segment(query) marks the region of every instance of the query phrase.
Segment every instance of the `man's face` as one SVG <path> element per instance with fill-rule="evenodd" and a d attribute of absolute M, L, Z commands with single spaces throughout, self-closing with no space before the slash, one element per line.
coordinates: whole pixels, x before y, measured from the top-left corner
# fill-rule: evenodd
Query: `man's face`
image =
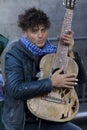
<path fill-rule="evenodd" d="M 37 26 L 32 29 L 28 29 L 27 31 L 23 31 L 23 34 L 27 39 L 38 47 L 41 48 L 45 45 L 45 40 L 46 42 L 48 32 L 46 28 L 45 27 L 40 25 L 41 26 Z"/>

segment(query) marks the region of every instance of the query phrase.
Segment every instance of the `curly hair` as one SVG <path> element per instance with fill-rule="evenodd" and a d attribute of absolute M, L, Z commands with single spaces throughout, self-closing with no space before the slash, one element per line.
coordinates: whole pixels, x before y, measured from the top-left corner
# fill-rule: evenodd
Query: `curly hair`
<path fill-rule="evenodd" d="M 41 10 L 40 9 L 36 9 L 35 7 L 31 8 L 30 8 L 26 10 L 25 11 L 24 13 L 19 15 L 18 18 L 18 25 L 21 29 L 22 27 L 22 30 L 26 30 L 25 31 L 29 29 L 30 27 L 32 29 L 37 26 L 42 25 L 47 29 L 50 27 L 50 22 L 49 17 L 45 14 L 47 13 L 45 13 Z"/>

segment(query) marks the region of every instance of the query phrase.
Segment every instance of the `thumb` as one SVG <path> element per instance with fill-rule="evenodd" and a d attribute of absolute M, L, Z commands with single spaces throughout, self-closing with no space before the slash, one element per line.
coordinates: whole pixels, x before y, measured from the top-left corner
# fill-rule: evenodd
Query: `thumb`
<path fill-rule="evenodd" d="M 59 74 L 63 73 L 64 69 L 64 67 L 62 65 L 61 67 L 58 71 Z"/>

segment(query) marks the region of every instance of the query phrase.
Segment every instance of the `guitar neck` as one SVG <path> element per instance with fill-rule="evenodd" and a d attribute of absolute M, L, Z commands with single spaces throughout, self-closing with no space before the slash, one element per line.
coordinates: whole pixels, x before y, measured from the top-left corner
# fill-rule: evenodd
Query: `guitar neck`
<path fill-rule="evenodd" d="M 63 23 L 61 31 L 61 35 L 65 34 L 67 32 L 65 31 L 71 30 L 72 21 L 73 15 L 73 10 L 69 9 L 66 9 L 66 10 Z"/>
<path fill-rule="evenodd" d="M 64 71 L 66 71 L 67 64 L 68 62 L 67 58 L 68 52 L 68 46 L 66 45 L 60 40 L 58 44 L 57 51 L 55 55 L 53 67 L 54 69 L 59 68 L 62 66 L 64 66 Z M 73 15 L 73 10 L 69 9 L 66 9 L 66 10 L 63 23 L 61 31 L 61 36 L 65 34 L 66 32 L 67 34 L 67 31 L 71 30 L 72 19 Z"/>

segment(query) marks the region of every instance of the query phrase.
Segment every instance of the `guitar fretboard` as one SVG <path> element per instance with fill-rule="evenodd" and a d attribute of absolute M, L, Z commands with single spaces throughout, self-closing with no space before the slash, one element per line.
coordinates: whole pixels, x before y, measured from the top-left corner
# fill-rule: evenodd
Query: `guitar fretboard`
<path fill-rule="evenodd" d="M 68 61 L 67 57 L 68 53 L 68 46 L 66 45 L 60 40 L 58 44 L 57 51 L 55 55 L 53 66 L 53 69 L 60 68 L 62 66 L 64 66 L 64 72 L 66 72 L 67 65 Z M 65 34 L 66 32 L 67 34 L 67 31 L 71 30 L 72 19 L 73 15 L 73 10 L 70 9 L 66 9 L 66 10 L 63 23 L 61 32 L 61 36 Z"/>

